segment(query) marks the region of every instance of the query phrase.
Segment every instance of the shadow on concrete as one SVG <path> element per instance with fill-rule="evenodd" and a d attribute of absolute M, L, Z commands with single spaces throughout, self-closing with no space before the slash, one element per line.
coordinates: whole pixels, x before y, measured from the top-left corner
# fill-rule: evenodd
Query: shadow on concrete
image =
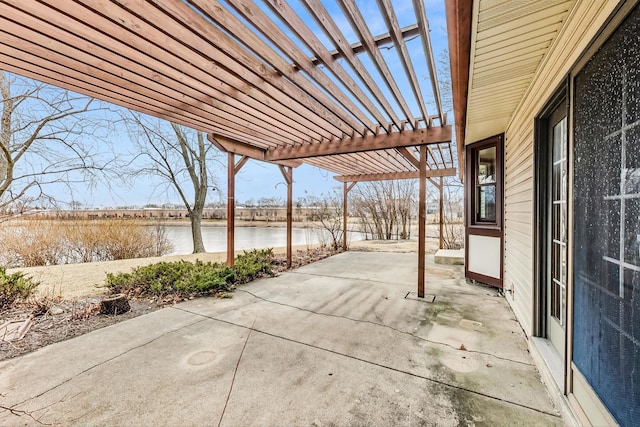
<path fill-rule="evenodd" d="M 528 354 L 526 339 L 510 308 L 495 289 L 465 283 L 461 266 L 435 266 L 432 256 L 427 258 L 427 301 L 410 297 L 417 287 L 417 254 L 347 252 L 284 274 L 239 287 L 231 299 L 201 298 L 135 318 L 0 364 L 0 425 L 46 424 L 81 425 L 289 425 L 312 426 L 341 425 L 563 425 Z"/>

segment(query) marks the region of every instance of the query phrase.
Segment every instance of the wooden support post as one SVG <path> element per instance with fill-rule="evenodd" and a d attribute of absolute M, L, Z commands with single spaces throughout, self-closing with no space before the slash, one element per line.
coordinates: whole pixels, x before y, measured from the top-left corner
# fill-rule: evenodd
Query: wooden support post
<path fill-rule="evenodd" d="M 293 167 L 279 166 L 282 174 L 287 184 L 287 218 L 286 257 L 287 267 L 290 268 L 292 264 L 292 219 L 293 221 L 292 212 L 292 199 L 293 195 L 292 190 L 293 180 L 292 175 Z"/>
<path fill-rule="evenodd" d="M 348 240 L 347 232 L 348 204 L 348 194 L 353 187 L 355 186 L 356 182 L 347 183 L 345 180 L 343 188 L 344 189 L 343 196 L 343 252 L 348 250 L 347 244 Z"/>
<path fill-rule="evenodd" d="M 425 272 L 426 218 L 426 157 L 427 149 L 424 145 L 420 147 L 420 162 L 419 197 L 418 222 L 418 297 L 424 298 Z"/>
<path fill-rule="evenodd" d="M 439 184 L 439 249 L 444 249 L 444 241 L 443 237 L 444 223 L 443 212 L 444 214 L 443 187 L 443 177 L 440 177 Z"/>
<path fill-rule="evenodd" d="M 288 180 L 287 185 L 287 247 L 286 251 L 287 263 L 287 267 L 290 268 L 292 264 L 292 199 L 293 195 L 292 190 L 293 185 L 292 174 L 293 168 L 287 167 Z"/>
<path fill-rule="evenodd" d="M 233 267 L 234 263 L 235 250 L 234 248 L 235 204 L 235 174 L 236 172 L 234 154 L 232 153 L 228 153 L 228 170 L 227 209 L 227 267 Z"/>
<path fill-rule="evenodd" d="M 347 220 L 348 200 L 347 202 L 348 196 L 348 183 L 344 181 L 343 186 L 343 251 L 347 252 Z"/>

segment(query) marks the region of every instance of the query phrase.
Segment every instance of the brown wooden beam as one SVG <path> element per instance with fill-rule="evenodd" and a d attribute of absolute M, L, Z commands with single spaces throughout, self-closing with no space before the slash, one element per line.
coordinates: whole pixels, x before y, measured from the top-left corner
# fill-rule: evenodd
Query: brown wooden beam
<path fill-rule="evenodd" d="M 254 159 L 264 161 L 264 156 L 265 150 L 261 148 L 252 145 L 237 141 L 234 141 L 226 137 L 219 135 L 208 134 L 207 139 L 218 148 L 224 152 L 247 156 Z"/>
<path fill-rule="evenodd" d="M 456 142 L 458 154 L 458 166 L 460 173 L 460 178 L 464 179 L 464 157 L 466 114 L 467 110 L 471 40 L 473 0 L 445 0 L 445 4 L 449 47 L 453 108 L 456 130 Z"/>
<path fill-rule="evenodd" d="M 208 134 L 207 138 L 215 147 L 224 152 L 236 154 L 248 157 L 252 159 L 272 163 L 283 166 L 296 168 L 302 164 L 302 160 L 276 160 L 272 161 L 264 159 L 266 151 L 263 149 L 252 145 L 237 141 L 232 140 L 223 136 L 218 135 Z"/>
<path fill-rule="evenodd" d="M 383 80 L 407 119 L 409 120 L 414 118 L 413 114 L 404 97 L 377 44 L 375 39 L 372 35 L 366 22 L 355 0 L 337 0 L 337 2 L 349 22 L 361 41 L 363 46 Z M 413 129 L 417 129 L 417 122 L 410 121 Z M 389 41 L 392 41 L 391 34 L 388 34 Z M 406 36 L 403 29 L 403 37 L 406 38 Z"/>
<path fill-rule="evenodd" d="M 430 144 L 446 143 L 450 142 L 452 133 L 451 126 L 447 125 L 438 127 L 399 132 L 394 132 L 387 134 L 370 135 L 362 137 L 345 138 L 340 140 L 320 142 L 294 146 L 284 146 L 266 150 L 265 161 L 275 161 L 306 158 L 380 150 L 393 148 L 415 146 Z"/>
<path fill-rule="evenodd" d="M 343 251 L 347 251 L 347 220 L 348 214 L 347 216 L 348 210 L 348 194 L 352 188 L 356 185 L 356 182 L 352 182 L 350 183 L 345 181 L 343 187 Z"/>
<path fill-rule="evenodd" d="M 215 84 L 206 84 L 161 62 L 156 56 L 162 57 L 160 49 L 153 50 L 154 55 L 149 55 L 140 50 L 134 49 L 117 38 L 108 38 L 113 34 L 120 34 L 121 28 L 115 29 L 112 24 L 104 26 L 105 19 L 99 16 L 92 16 L 91 12 L 78 4 L 63 13 L 56 8 L 33 2 L 20 2 L 14 5 L 15 10 L 8 11 L 16 23 L 4 21 L 0 24 L 1 28 L 23 39 L 16 47 L 38 44 L 48 52 L 41 56 L 49 60 L 54 60 L 102 77 L 108 81 L 126 80 L 122 84 L 129 87 L 134 86 L 138 92 L 143 85 L 152 97 L 161 96 L 175 108 L 199 110 L 198 114 L 204 118 L 226 122 L 231 126 L 244 126 L 257 132 L 264 131 L 264 135 L 279 135 L 286 139 L 289 132 L 274 125 L 274 118 L 267 124 L 258 119 L 261 114 L 246 105 L 240 105 L 237 100 L 212 89 Z M 80 19 L 88 19 L 96 29 L 90 28 Z M 146 78 L 149 74 L 158 75 L 155 79 Z M 121 11 L 118 17 L 124 19 L 126 15 Z M 111 10 L 114 6 L 110 5 L 104 9 Z M 297 140 L 290 135 L 292 142 Z M 87 46 L 82 49 L 75 46 Z M 47 19 L 39 19 L 44 15 Z M 181 62 L 174 58 L 173 62 Z"/>
<path fill-rule="evenodd" d="M 293 221 L 292 212 L 292 196 L 293 178 L 292 174 L 293 168 L 282 166 L 278 166 L 287 184 L 287 225 L 286 248 L 286 257 L 287 267 L 291 269 L 292 263 L 292 219 Z"/>
<path fill-rule="evenodd" d="M 347 175 L 334 176 L 334 179 L 340 182 L 355 182 L 378 181 L 392 180 L 411 179 L 417 179 L 421 177 L 419 171 L 414 171 L 410 172 L 380 173 L 375 174 Z M 445 169 L 435 169 L 425 170 L 425 178 L 429 177 L 452 176 L 456 175 L 456 168 L 447 168 Z"/>
<path fill-rule="evenodd" d="M 391 0 L 377 0 L 377 3 L 392 38 L 402 65 L 411 87 L 414 97 L 417 102 L 426 125 L 430 126 L 429 121 L 430 121 L 426 106 L 418 80 L 415 67 L 413 66 L 411 57 L 404 39 L 402 35 L 398 20 Z"/>
<path fill-rule="evenodd" d="M 415 155 L 411 153 L 407 147 L 400 147 L 396 149 L 407 161 L 408 161 L 416 167 L 416 169 L 419 169 L 419 160 L 415 156 Z M 430 154 L 435 164 L 438 168 L 438 163 L 434 153 L 431 146 L 428 146 L 428 154 Z M 428 165 L 430 169 L 431 167 Z"/>
<path fill-rule="evenodd" d="M 446 116 L 443 112 L 442 103 L 438 82 L 436 66 L 433 55 L 433 51 L 429 33 L 430 31 L 425 8 L 424 0 L 413 0 L 413 5 L 417 23 L 420 29 L 422 43 L 431 83 L 432 88 L 432 92 L 436 106 L 439 120 L 441 125 L 446 124 Z"/>
<path fill-rule="evenodd" d="M 440 177 L 439 190 L 439 249 L 444 249 L 444 238 L 443 234 L 444 228 L 444 219 L 443 215 L 444 211 L 443 188 L 443 179 L 444 178 Z"/>
<path fill-rule="evenodd" d="M 239 162 L 235 165 L 234 170 L 234 174 L 237 174 L 250 158 L 247 156 L 243 156 Z"/>
<path fill-rule="evenodd" d="M 227 188 L 227 267 L 233 267 L 234 263 L 235 251 L 234 245 L 235 219 L 235 161 L 233 153 L 228 153 L 227 160 L 228 161 Z"/>
<path fill-rule="evenodd" d="M 428 177 L 427 180 L 433 185 L 437 188 L 439 189 L 440 188 L 440 184 L 435 180 L 432 178 Z"/>
<path fill-rule="evenodd" d="M 286 248 L 287 266 L 290 268 L 292 265 L 292 223 L 293 219 L 292 214 L 293 183 L 292 172 L 293 174 L 293 168 L 289 167 L 287 169 L 288 180 L 287 191 L 287 250 Z"/>
<path fill-rule="evenodd" d="M 426 172 L 426 146 L 422 146 L 420 147 L 419 194 L 418 219 L 418 297 L 424 298 L 425 273 L 426 219 L 426 180 L 427 176 Z"/>
<path fill-rule="evenodd" d="M 321 0 L 301 0 L 307 9 L 314 17 L 318 25 L 324 30 L 324 34 L 331 39 L 334 45 L 338 47 L 343 53 L 345 61 L 349 64 L 369 91 L 398 130 L 404 130 L 403 124 L 386 97 L 382 92 L 365 66 L 360 60 L 358 56 L 354 54 L 345 36 L 342 32 L 340 25 L 336 22 L 327 9 L 322 4 Z M 319 45 L 320 49 L 316 48 L 316 54 L 329 69 L 333 69 L 337 67 L 337 76 L 346 71 L 341 67 L 336 66 L 341 63 L 335 60 L 334 56 L 320 43 Z M 381 124 L 387 120 L 384 117 L 379 115 L 378 109 L 374 107 L 373 115 Z M 371 102 L 366 95 L 368 102 L 363 104 L 369 109 L 367 105 Z"/>
<path fill-rule="evenodd" d="M 279 49 L 284 52 L 318 84 L 315 84 L 302 74 L 275 50 L 241 21 L 237 16 L 226 8 L 217 0 L 188 0 L 189 4 L 193 6 L 210 20 L 223 28 L 231 34 L 241 35 L 242 40 L 245 45 L 281 74 L 323 105 L 335 115 L 344 125 L 348 125 L 354 132 L 362 132 L 362 125 L 373 130 L 373 123 L 345 92 L 321 70 L 313 65 L 302 49 L 255 4 L 246 0 L 231 0 L 227 2 L 245 19 L 266 37 Z M 285 3 L 280 3 L 281 7 L 285 7 Z M 341 108 L 334 100 L 340 102 Z M 319 87 L 323 88 L 326 93 L 322 91 Z"/>
<path fill-rule="evenodd" d="M 371 38 L 373 46 L 379 47 L 387 45 L 393 42 L 390 33 L 386 33 Z M 404 39 L 412 38 L 420 34 L 419 29 L 417 24 L 411 24 L 413 25 L 403 27 L 401 31 Z M 355 54 L 359 54 L 365 51 L 366 49 L 362 42 L 357 42 L 350 45 L 351 52 Z M 343 58 L 344 56 L 341 50 L 335 50 L 330 52 L 333 59 Z M 320 62 L 319 58 L 312 58 L 312 62 L 316 65 Z"/>
<path fill-rule="evenodd" d="M 418 169 L 419 169 L 420 165 L 419 164 L 419 159 L 418 159 L 411 153 L 407 147 L 398 147 L 397 150 L 403 157 Z"/>

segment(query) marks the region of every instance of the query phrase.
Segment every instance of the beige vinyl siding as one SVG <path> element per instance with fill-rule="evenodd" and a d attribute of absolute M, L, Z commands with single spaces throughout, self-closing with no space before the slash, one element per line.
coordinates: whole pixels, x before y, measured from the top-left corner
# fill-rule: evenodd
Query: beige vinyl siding
<path fill-rule="evenodd" d="M 533 226 L 533 175 L 533 132 L 535 117 L 562 83 L 566 76 L 619 3 L 615 1 L 598 2 L 577 1 L 559 33 L 541 63 L 530 85 L 512 117 L 506 130 L 505 156 L 504 277 L 504 284 L 507 291 L 507 298 L 526 333 L 531 336 L 533 329 L 533 312 L 534 308 L 533 293 L 533 249 L 534 245 Z"/>
<path fill-rule="evenodd" d="M 504 286 L 508 290 L 507 299 L 526 333 L 530 336 L 532 332 L 532 312 L 531 304 L 533 300 L 532 275 L 532 263 L 533 253 L 532 244 L 533 178 L 533 144 L 532 133 L 527 133 L 526 138 L 511 138 L 509 133 L 506 134 L 505 154 L 504 243 Z"/>

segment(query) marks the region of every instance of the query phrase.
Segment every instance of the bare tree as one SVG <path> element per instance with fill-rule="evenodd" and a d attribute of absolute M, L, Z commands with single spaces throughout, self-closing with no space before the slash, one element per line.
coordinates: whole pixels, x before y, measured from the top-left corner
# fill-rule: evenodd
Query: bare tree
<path fill-rule="evenodd" d="M 343 210 L 342 195 L 339 195 L 336 190 L 326 193 L 322 193 L 319 197 L 312 195 L 308 195 L 300 200 L 299 203 L 310 208 L 309 220 L 314 221 L 318 223 L 324 235 L 319 236 L 322 243 L 326 242 L 328 236 L 332 250 L 338 250 L 342 245 L 344 232 L 343 227 Z"/>
<path fill-rule="evenodd" d="M 131 175 L 160 177 L 166 189 L 171 188 L 176 192 L 187 210 L 190 219 L 193 243 L 193 253 L 205 252 L 201 228 L 203 211 L 209 189 L 217 190 L 214 170 L 208 167 L 208 161 L 220 161 L 215 157 L 218 153 L 206 140 L 205 135 L 201 132 L 195 131 L 182 126 L 132 112 L 128 113 L 127 119 L 130 135 L 137 149 L 135 160 L 130 163 L 128 168 Z"/>
<path fill-rule="evenodd" d="M 397 223 L 398 227 L 396 234 L 400 239 L 409 239 L 411 236 L 411 220 L 416 211 L 416 180 L 399 180 L 393 182 L 396 204 L 395 208 L 398 219 Z"/>
<path fill-rule="evenodd" d="M 401 181 L 383 181 L 362 183 L 355 187 L 353 205 L 355 215 L 359 217 L 362 230 L 366 235 L 376 239 L 388 240 L 394 238 L 406 239 L 410 237 L 411 218 L 415 208 L 415 180 L 403 180 Z"/>
<path fill-rule="evenodd" d="M 462 217 L 464 202 L 463 184 L 458 177 L 448 177 L 443 180 L 444 211 L 443 214 L 443 244 L 445 249 L 458 249 L 464 247 L 464 243 L 465 237 L 463 219 Z"/>
<path fill-rule="evenodd" d="M 107 109 L 93 99 L 15 75 L 0 70 L 0 100 L 2 107 L 0 122 L 0 212 L 9 215 L 22 212 L 38 204 L 55 204 L 59 201 L 60 185 L 66 186 L 68 193 L 73 193 L 74 184 L 90 182 L 103 175 L 114 157 L 111 153 L 106 156 L 100 152 L 109 146 L 107 139 L 110 128 L 104 113 Z"/>

